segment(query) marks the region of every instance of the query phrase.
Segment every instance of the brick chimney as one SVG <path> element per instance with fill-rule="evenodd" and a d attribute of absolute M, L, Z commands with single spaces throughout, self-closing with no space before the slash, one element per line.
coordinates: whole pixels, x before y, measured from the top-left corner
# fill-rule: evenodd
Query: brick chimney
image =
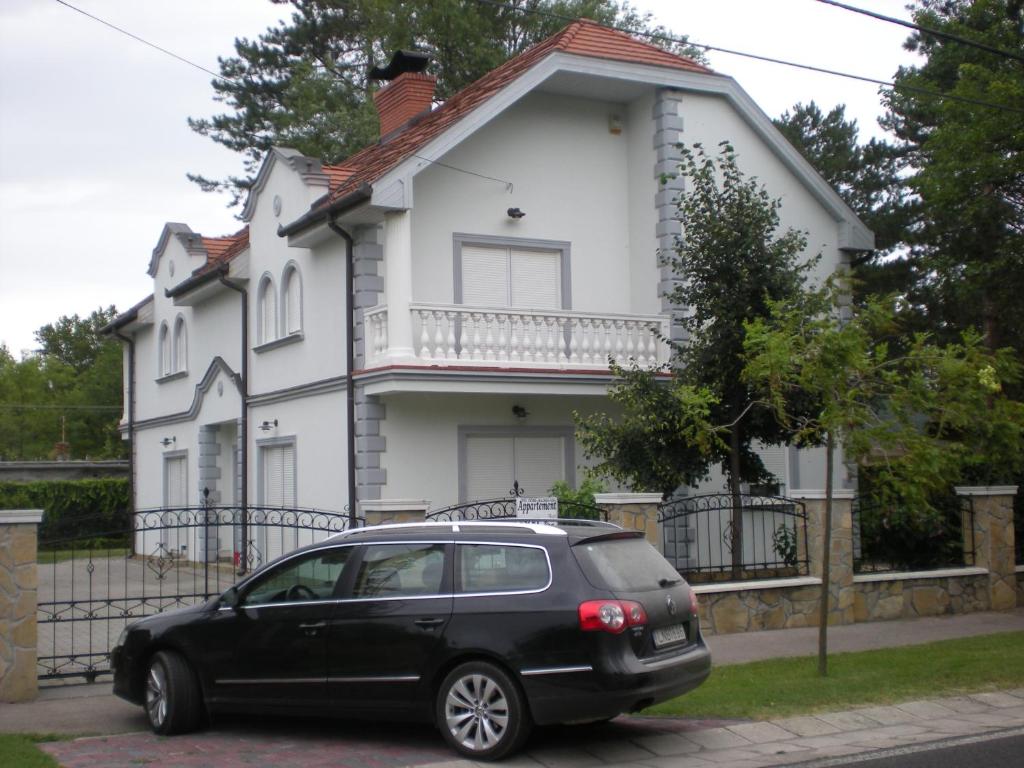
<path fill-rule="evenodd" d="M 403 72 L 372 95 L 379 114 L 381 137 L 385 136 L 401 127 L 412 118 L 431 109 L 436 81 L 436 77 L 418 72 Z"/>
<path fill-rule="evenodd" d="M 393 53 L 390 62 L 385 66 L 374 66 L 369 69 L 368 78 L 388 82 L 373 95 L 380 119 L 380 134 L 383 138 L 404 126 L 409 120 L 431 108 L 436 78 L 423 73 L 430 62 L 430 56 L 423 52 L 398 50 Z"/>

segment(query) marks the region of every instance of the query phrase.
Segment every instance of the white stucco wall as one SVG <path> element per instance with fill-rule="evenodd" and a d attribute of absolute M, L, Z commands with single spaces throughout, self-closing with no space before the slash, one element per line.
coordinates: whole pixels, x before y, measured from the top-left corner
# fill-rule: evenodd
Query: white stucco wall
<path fill-rule="evenodd" d="M 507 427 L 510 432 L 537 427 L 573 427 L 572 411 L 576 410 L 585 415 L 610 408 L 606 400 L 594 397 L 507 395 L 469 395 L 410 393 L 382 398 L 386 408 L 386 419 L 380 423 L 381 431 L 387 442 L 387 451 L 382 458 L 382 466 L 387 472 L 387 483 L 382 490 L 382 499 L 422 499 L 430 501 L 434 508 L 458 502 L 458 427 Z M 576 481 L 580 481 L 588 464 L 578 443 L 575 448 Z M 512 414 L 512 405 L 522 405 L 530 415 L 522 422 Z M 532 495 L 546 495 L 546 489 L 525 489 Z"/>
<path fill-rule="evenodd" d="M 250 225 L 250 317 L 249 338 L 252 351 L 250 362 L 250 393 L 255 395 L 344 375 L 345 279 L 345 246 L 340 237 L 325 242 L 315 250 L 289 247 L 286 239 L 277 235 L 278 225 L 292 221 L 307 211 L 310 203 L 326 190 L 319 187 L 309 187 L 289 165 L 277 161 L 273 166 L 266 185 L 259 194 Z M 283 278 L 286 267 L 291 262 L 297 266 L 302 280 L 302 340 L 260 351 L 257 331 L 259 282 L 265 273 L 271 275 L 277 296 L 278 323 L 283 329 Z M 275 215 L 272 202 L 275 196 L 281 198 L 281 214 Z"/>
<path fill-rule="evenodd" d="M 512 182 L 511 194 L 502 183 L 474 177 L 436 165 L 425 168 L 414 180 L 413 232 L 413 301 L 450 303 L 453 299 L 453 232 L 571 242 L 572 309 L 585 311 L 654 313 L 658 310 L 652 293 L 648 306 L 631 308 L 630 282 L 629 155 L 631 124 L 619 136 L 609 132 L 609 114 L 623 114 L 621 105 L 534 92 L 443 157 L 445 164 Z M 519 207 L 527 215 L 516 221 L 506 215 L 508 207 Z M 650 133 L 642 125 L 636 131 Z"/>

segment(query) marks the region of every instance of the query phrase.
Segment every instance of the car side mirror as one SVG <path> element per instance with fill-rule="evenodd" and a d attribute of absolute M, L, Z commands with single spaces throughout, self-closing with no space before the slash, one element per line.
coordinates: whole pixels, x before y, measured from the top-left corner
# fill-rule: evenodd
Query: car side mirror
<path fill-rule="evenodd" d="M 228 590 L 224 592 L 220 598 L 220 606 L 234 609 L 238 607 L 240 602 L 240 596 L 236 586 L 232 586 Z"/>

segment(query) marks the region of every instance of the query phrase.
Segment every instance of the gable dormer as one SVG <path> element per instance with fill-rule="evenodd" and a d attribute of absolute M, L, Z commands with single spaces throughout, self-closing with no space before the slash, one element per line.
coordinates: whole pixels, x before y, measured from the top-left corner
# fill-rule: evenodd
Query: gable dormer
<path fill-rule="evenodd" d="M 192 231 L 188 225 L 170 221 L 164 227 L 157 244 L 153 251 L 147 272 L 159 286 L 165 288 L 173 286 L 207 263 L 209 256 L 201 235 Z"/>
<path fill-rule="evenodd" d="M 247 196 L 241 215 L 243 221 L 251 223 L 261 203 L 270 206 L 275 217 L 288 222 L 287 215 L 297 216 L 309 208 L 312 203 L 329 191 L 330 177 L 318 158 L 306 156 L 294 149 L 283 147 L 272 147 L 265 158 Z M 276 175 L 276 171 L 283 168 L 288 170 L 293 181 L 292 185 L 284 181 L 271 181 Z"/>

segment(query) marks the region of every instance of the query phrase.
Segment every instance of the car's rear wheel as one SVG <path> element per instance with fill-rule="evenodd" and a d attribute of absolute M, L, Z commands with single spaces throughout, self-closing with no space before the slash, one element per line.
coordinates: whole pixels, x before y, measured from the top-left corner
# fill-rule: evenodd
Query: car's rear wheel
<path fill-rule="evenodd" d="M 445 740 L 459 753 L 478 760 L 497 760 L 509 754 L 522 745 L 530 731 L 531 723 L 524 699 L 517 685 L 501 668 L 487 662 L 475 661 L 461 664 L 448 675 L 440 687 L 436 703 L 436 716 Z"/>
<path fill-rule="evenodd" d="M 171 735 L 190 732 L 198 728 L 202 714 L 202 704 L 199 686 L 194 674 L 188 663 L 180 654 L 170 651 L 161 651 L 153 655 L 146 676 L 145 709 L 152 730 L 159 735 Z"/>

